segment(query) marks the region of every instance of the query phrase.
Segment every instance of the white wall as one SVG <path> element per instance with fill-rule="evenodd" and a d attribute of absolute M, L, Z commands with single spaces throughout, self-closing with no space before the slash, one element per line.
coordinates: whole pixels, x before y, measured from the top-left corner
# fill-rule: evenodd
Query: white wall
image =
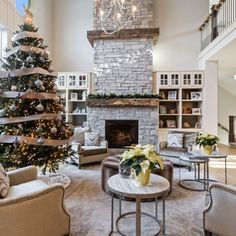
<path fill-rule="evenodd" d="M 234 117 L 236 114 L 236 105 L 235 107 L 236 101 L 236 97 L 231 94 L 227 91 L 221 87 L 219 85 L 218 90 L 218 109 L 219 111 L 218 115 L 218 119 L 219 123 L 228 128 L 229 128 L 229 116 L 233 115 Z M 228 144 L 228 133 L 223 130 L 220 127 L 218 130 L 218 134 L 221 141 L 221 143 Z"/>
<path fill-rule="evenodd" d="M 154 49 L 154 71 L 161 70 L 191 70 L 198 69 L 198 55 L 200 52 L 200 33 L 198 29 L 201 24 L 208 14 L 209 2 L 206 0 L 154 0 L 155 14 L 155 26 L 160 28 L 160 35 L 158 39 L 158 42 Z"/>
<path fill-rule="evenodd" d="M 51 53 L 52 53 L 51 58 L 53 57 L 53 21 L 52 23 L 53 15 L 53 11 L 52 0 L 34 0 L 32 1 L 32 5 L 31 7 L 34 13 L 34 25 L 35 27 L 39 27 L 39 33 L 44 39 L 45 44 L 48 45 L 48 48 Z"/>
<path fill-rule="evenodd" d="M 56 71 L 93 71 L 93 49 L 89 43 L 87 39 L 87 30 L 93 30 L 93 0 L 53 0 L 53 31 L 54 67 Z"/>

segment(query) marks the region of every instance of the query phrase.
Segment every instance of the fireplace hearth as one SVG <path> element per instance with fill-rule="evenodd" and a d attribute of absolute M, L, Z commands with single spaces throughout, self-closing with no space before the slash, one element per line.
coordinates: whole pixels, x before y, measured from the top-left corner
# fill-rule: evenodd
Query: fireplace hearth
<path fill-rule="evenodd" d="M 138 144 L 138 120 L 106 120 L 105 123 L 105 137 L 108 142 L 109 148 L 121 148 L 125 146 L 129 146 L 132 144 Z"/>

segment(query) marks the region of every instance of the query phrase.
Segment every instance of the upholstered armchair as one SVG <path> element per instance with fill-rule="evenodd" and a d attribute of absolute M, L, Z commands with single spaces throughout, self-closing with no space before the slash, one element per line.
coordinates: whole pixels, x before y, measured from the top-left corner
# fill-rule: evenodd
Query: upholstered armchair
<path fill-rule="evenodd" d="M 210 186 L 209 192 L 210 194 L 210 201 L 207 207 L 203 213 L 203 225 L 205 232 L 205 236 L 211 236 L 212 233 L 223 236 L 235 236 L 236 232 L 236 225 L 235 221 L 236 217 L 236 187 L 219 183 L 215 183 Z"/>
<path fill-rule="evenodd" d="M 47 236 L 45 235 L 56 236 L 69 235 L 70 231 L 70 217 L 64 206 L 64 195 L 65 191 L 62 185 L 57 184 L 49 186 L 42 181 L 37 179 L 37 168 L 31 166 L 12 171 L 7 173 L 10 179 L 10 188 L 6 197 L 0 200 L 0 235 L 15 236 L 33 235 L 36 236 Z"/>

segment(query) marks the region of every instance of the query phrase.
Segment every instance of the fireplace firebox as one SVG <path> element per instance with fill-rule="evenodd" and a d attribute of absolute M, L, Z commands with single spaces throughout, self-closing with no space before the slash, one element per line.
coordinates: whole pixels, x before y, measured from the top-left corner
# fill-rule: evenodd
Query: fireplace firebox
<path fill-rule="evenodd" d="M 105 123 L 105 137 L 108 142 L 108 147 L 111 148 L 121 148 L 125 146 L 129 146 L 132 144 L 138 144 L 138 120 L 106 120 Z"/>

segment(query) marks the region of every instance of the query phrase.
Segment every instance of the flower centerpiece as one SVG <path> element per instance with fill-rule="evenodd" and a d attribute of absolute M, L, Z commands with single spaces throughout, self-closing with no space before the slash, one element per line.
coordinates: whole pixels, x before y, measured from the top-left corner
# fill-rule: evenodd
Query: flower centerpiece
<path fill-rule="evenodd" d="M 129 150 L 125 151 L 122 155 L 121 163 L 123 167 L 127 169 L 131 169 L 131 175 L 133 175 L 136 181 L 137 185 L 147 185 L 149 181 L 151 170 L 155 169 L 157 164 L 162 170 L 163 168 L 163 160 L 155 150 L 154 146 L 149 144 L 147 145 L 138 145 L 134 146 Z"/>
<path fill-rule="evenodd" d="M 197 143 L 200 147 L 202 146 L 204 150 L 205 153 L 209 155 L 212 153 L 214 146 L 218 143 L 220 139 L 215 135 L 207 133 L 208 134 L 204 134 L 200 133 L 196 138 L 196 145 Z"/>

